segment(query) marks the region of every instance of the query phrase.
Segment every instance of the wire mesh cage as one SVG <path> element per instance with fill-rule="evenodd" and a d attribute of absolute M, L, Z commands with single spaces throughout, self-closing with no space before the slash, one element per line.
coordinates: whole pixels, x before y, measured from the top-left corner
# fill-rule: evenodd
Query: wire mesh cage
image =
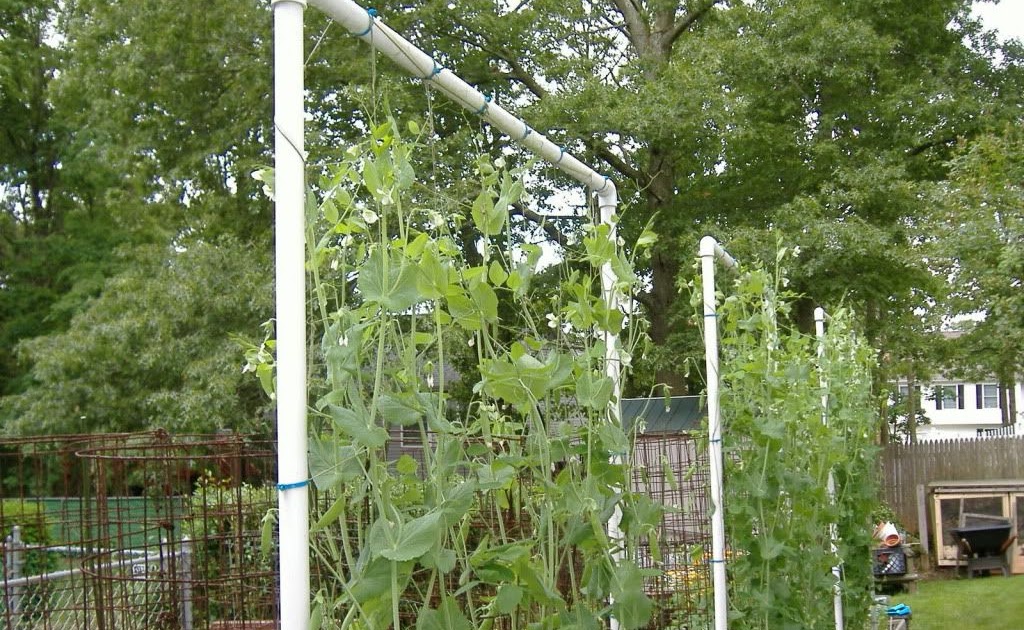
<path fill-rule="evenodd" d="M 174 437 L 162 432 L 32 439 L 0 441 L 0 523 L 6 536 L 4 545 L 2 614 L 7 628 L 40 630 L 82 628 L 257 628 L 276 627 L 277 580 L 274 550 L 262 549 L 264 519 L 277 500 L 273 484 L 274 450 L 271 443 L 236 434 Z"/>
<path fill-rule="evenodd" d="M 633 448 L 633 490 L 646 494 L 666 507 L 656 538 L 658 549 L 641 548 L 639 559 L 641 566 L 661 568 L 660 576 L 648 579 L 645 588 L 658 607 L 650 628 L 698 629 L 707 627 L 710 618 L 711 576 L 709 560 L 711 547 L 710 524 L 709 471 L 707 454 L 696 438 L 687 433 L 653 433 L 638 435 Z"/>
<path fill-rule="evenodd" d="M 277 627 L 278 578 L 275 552 L 264 549 L 265 517 L 276 506 L 275 449 L 271 442 L 240 435 L 176 436 L 153 432 L 141 434 L 87 435 L 0 440 L 0 529 L 3 539 L 0 617 L 11 630 L 138 629 L 266 630 Z M 634 447 L 634 487 L 667 507 L 656 537 L 658 550 L 640 547 L 639 564 L 660 569 L 660 576 L 648 580 L 645 587 L 659 607 L 651 628 L 704 628 L 711 591 L 706 549 L 710 549 L 706 454 L 688 434 L 651 434 L 639 436 Z M 481 506 L 477 529 L 484 533 L 499 525 L 487 520 L 486 506 Z M 529 522 L 501 522 L 507 536 Z M 313 564 L 315 583 L 323 568 Z"/>

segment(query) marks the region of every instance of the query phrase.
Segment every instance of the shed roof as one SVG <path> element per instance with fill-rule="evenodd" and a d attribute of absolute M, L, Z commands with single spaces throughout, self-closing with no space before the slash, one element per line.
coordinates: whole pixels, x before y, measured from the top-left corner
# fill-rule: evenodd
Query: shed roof
<path fill-rule="evenodd" d="M 623 423 L 627 430 L 631 430 L 637 420 L 642 418 L 644 422 L 644 433 L 676 433 L 691 432 L 700 430 L 707 411 L 701 396 L 676 396 L 674 397 L 626 398 L 621 401 Z"/>

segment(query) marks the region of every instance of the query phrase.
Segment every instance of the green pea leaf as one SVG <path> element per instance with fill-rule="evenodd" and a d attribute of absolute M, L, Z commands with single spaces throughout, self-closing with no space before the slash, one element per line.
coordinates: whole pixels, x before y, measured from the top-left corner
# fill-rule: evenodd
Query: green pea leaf
<path fill-rule="evenodd" d="M 372 423 L 369 417 L 361 417 L 350 409 L 330 404 L 328 411 L 336 427 L 352 439 L 354 443 L 367 448 L 380 448 L 386 444 L 389 436 L 385 429 Z"/>
<path fill-rule="evenodd" d="M 515 611 L 523 597 L 524 592 L 522 588 L 513 584 L 505 584 L 498 588 L 495 598 L 494 603 L 496 611 L 501 614 L 510 614 Z"/>
<path fill-rule="evenodd" d="M 505 210 L 495 206 L 494 199 L 490 191 L 482 191 L 474 201 L 471 213 L 475 225 L 486 237 L 500 234 L 507 220 L 507 205 Z"/>
<path fill-rule="evenodd" d="M 644 590 L 644 574 L 636 564 L 628 560 L 620 563 L 615 569 L 615 578 L 612 582 L 612 593 L 613 601 L 612 612 L 620 627 L 624 630 L 635 630 L 647 626 L 654 609 L 653 602 L 646 594 Z"/>
<path fill-rule="evenodd" d="M 417 619 L 416 630 L 473 630 L 472 624 L 466 617 L 459 608 L 456 600 L 452 598 L 446 598 L 438 609 L 433 609 L 426 607 L 422 608 Z"/>
<path fill-rule="evenodd" d="M 375 247 L 360 270 L 357 279 L 357 286 L 364 299 L 369 302 L 376 302 L 390 312 L 403 312 L 423 299 L 417 285 L 418 274 L 416 266 L 403 255 L 390 249 Z"/>
<path fill-rule="evenodd" d="M 434 510 L 420 517 L 407 521 L 393 522 L 381 516 L 371 527 L 369 534 L 369 544 L 371 551 L 387 559 L 398 562 L 415 560 L 429 551 L 435 544 L 440 534 L 443 524 L 441 511 Z"/>

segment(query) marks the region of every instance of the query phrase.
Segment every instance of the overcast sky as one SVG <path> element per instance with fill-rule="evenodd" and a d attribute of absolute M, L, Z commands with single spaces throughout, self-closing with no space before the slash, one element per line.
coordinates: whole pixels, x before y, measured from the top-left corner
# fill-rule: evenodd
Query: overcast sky
<path fill-rule="evenodd" d="M 997 5 L 989 2 L 975 2 L 975 13 L 981 17 L 986 27 L 998 31 L 1001 39 L 1018 38 L 1024 39 L 1024 0 L 1002 0 Z"/>

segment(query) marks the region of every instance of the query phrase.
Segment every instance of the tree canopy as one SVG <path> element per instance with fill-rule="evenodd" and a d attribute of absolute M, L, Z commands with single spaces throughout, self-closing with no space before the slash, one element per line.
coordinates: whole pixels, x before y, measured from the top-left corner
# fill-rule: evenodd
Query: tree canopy
<path fill-rule="evenodd" d="M 377 5 L 384 20 L 544 133 L 617 179 L 624 203 L 620 226 L 629 243 L 649 223 L 660 236 L 644 274 L 643 304 L 652 345 L 642 358 L 635 391 L 666 382 L 679 394 L 697 386 L 682 367 L 699 343 L 684 290 L 700 235 L 711 232 L 742 260 L 772 257 L 779 237 L 801 248 L 792 287 L 803 296 L 796 318 L 807 326 L 813 305 L 853 307 L 870 342 L 885 349 L 890 379 L 924 349 L 939 320 L 924 321 L 916 314 L 965 311 L 969 295 L 1004 338 L 1020 339 L 1019 299 L 1006 278 L 1018 278 L 1020 199 L 1013 159 L 1020 140 L 1006 130 L 1021 122 L 1023 50 L 1018 41 L 1001 44 L 970 16 L 970 0 L 937 0 L 922 6 L 891 0 L 752 0 L 460 2 L 425 1 Z M 205 429 L 258 421 L 264 405 L 236 380 L 243 361 L 229 335 L 258 339 L 269 314 L 271 211 L 250 171 L 271 162 L 271 8 L 258 0 L 205 2 L 6 0 L 0 2 L 0 193 L 4 211 L 0 221 L 0 414 L 8 430 L 72 428 L 83 415 L 105 428 L 163 425 Z M 306 18 L 310 181 L 385 114 L 420 121 L 430 164 L 417 168 L 421 185 L 445 192 L 436 209 L 472 255 L 476 236 L 465 174 L 476 166 L 466 155 L 483 149 L 522 165 L 526 159 L 456 106 L 442 101 L 310 8 Z M 580 241 L 570 222 L 544 218 L 581 212 L 578 199 L 552 193 L 571 184 L 539 164 L 514 215 L 538 235 L 570 246 Z M 170 385 L 146 361 L 177 371 Z M 941 268 L 958 273 L 952 293 Z M 197 410 L 200 401 L 211 410 L 204 424 Z M 991 236 L 1001 247 L 982 248 Z"/>

